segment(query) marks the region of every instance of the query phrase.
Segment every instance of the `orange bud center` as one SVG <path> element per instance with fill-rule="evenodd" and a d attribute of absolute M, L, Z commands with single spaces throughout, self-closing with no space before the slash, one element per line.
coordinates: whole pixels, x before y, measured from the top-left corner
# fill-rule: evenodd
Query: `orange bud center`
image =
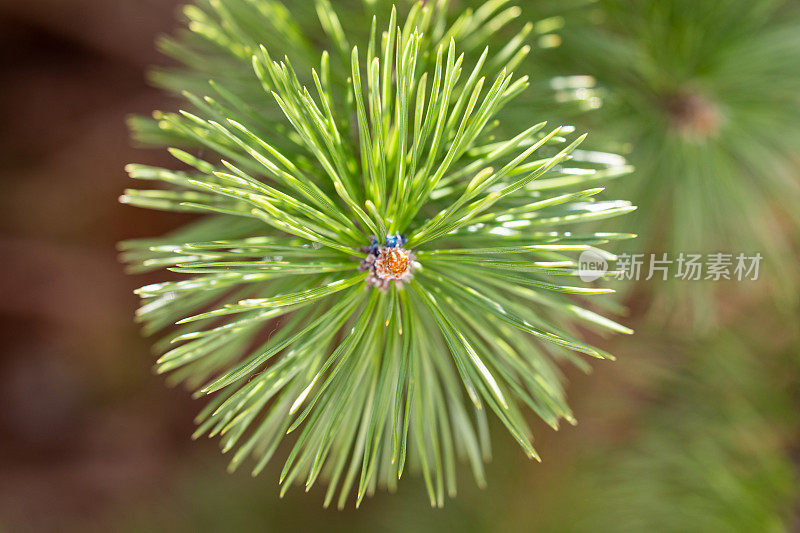
<path fill-rule="evenodd" d="M 375 263 L 375 272 L 378 277 L 382 279 L 400 279 L 410 271 L 411 263 L 410 253 L 402 248 L 385 248 L 380 251 Z"/>

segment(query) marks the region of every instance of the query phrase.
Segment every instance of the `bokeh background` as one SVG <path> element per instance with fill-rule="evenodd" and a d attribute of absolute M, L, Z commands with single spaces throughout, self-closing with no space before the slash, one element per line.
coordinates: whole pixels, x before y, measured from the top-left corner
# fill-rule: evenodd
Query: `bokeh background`
<path fill-rule="evenodd" d="M 419 479 L 409 475 L 396 495 L 380 493 L 357 510 L 322 510 L 320 493 L 305 494 L 298 488 L 279 501 L 276 464 L 255 480 L 243 471 L 230 476 L 214 442 L 189 440 L 198 403 L 181 390 L 170 390 L 151 371 L 150 345 L 131 320 L 137 302 L 132 290 L 155 279 L 124 275 L 115 255 L 119 240 L 162 234 L 185 220 L 179 215 L 139 211 L 116 202 L 128 182 L 122 166 L 129 161 L 170 165 L 165 153 L 133 147 L 124 121 L 128 115 L 171 105 L 167 98 L 147 84 L 145 69 L 166 62 L 154 49 L 153 38 L 175 28 L 178 2 L 173 0 L 1 0 L 0 5 L 0 209 L 2 213 L 0 303 L 3 348 L 0 357 L 0 531 L 483 531 L 800 531 L 797 470 L 800 453 L 798 434 L 798 331 L 796 319 L 732 285 L 721 310 L 726 327 L 700 336 L 668 334 L 662 326 L 638 319 L 646 304 L 633 296 L 626 324 L 638 328 L 636 337 L 623 339 L 591 339 L 618 356 L 619 361 L 594 363 L 591 376 L 566 368 L 570 400 L 580 424 L 555 432 L 533 421 L 542 464 L 530 463 L 504 431 L 493 431 L 494 459 L 488 470 L 489 489 L 479 490 L 462 474 L 459 495 L 442 510 L 430 510 Z"/>

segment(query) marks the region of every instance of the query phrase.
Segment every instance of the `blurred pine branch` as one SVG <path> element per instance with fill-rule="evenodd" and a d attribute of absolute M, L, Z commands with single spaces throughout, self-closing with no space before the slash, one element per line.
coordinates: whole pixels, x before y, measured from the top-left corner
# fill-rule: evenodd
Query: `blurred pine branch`
<path fill-rule="evenodd" d="M 651 404 L 630 421 L 632 437 L 612 437 L 603 444 L 593 443 L 590 457 L 578 463 L 572 476 L 565 478 L 554 498 L 556 509 L 543 523 L 542 531 L 556 530 L 575 533 L 592 531 L 725 532 L 781 532 L 793 530 L 797 499 L 800 494 L 800 478 L 792 452 L 800 419 L 797 415 L 797 362 L 795 349 L 781 353 L 756 353 L 753 340 L 744 340 L 731 333 L 721 333 L 717 338 L 696 344 L 685 361 L 640 363 L 652 367 L 647 372 L 658 376 L 652 389 L 642 390 Z"/>
<path fill-rule="evenodd" d="M 766 0 L 673 0 L 666 2 L 638 2 L 627 0 L 599 0 L 586 9 L 573 11 L 563 31 L 564 44 L 550 55 L 551 62 L 571 71 L 590 75 L 597 83 L 592 92 L 582 91 L 588 102 L 599 93 L 598 110 L 585 116 L 585 124 L 599 132 L 606 147 L 629 154 L 637 172 L 611 190 L 640 206 L 631 224 L 642 237 L 635 242 L 636 251 L 669 253 L 674 259 L 679 253 L 762 252 L 766 276 L 776 302 L 795 304 L 798 273 L 795 257 L 800 226 L 800 159 L 800 14 L 795 4 Z M 639 287 L 660 299 L 659 319 L 664 319 L 664 310 L 693 313 L 697 324 L 706 325 L 715 317 L 714 295 L 734 290 L 730 284 L 688 283 L 673 280 L 663 289 L 653 284 Z M 574 95 L 575 90 L 565 87 L 563 91 Z"/>

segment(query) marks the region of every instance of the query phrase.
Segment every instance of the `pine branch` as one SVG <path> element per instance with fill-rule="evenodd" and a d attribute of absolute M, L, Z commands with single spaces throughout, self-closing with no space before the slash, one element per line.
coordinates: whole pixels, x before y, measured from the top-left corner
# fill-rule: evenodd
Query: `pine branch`
<path fill-rule="evenodd" d="M 561 485 L 550 526 L 572 533 L 602 531 L 636 532 L 650 530 L 669 532 L 716 532 L 791 531 L 798 492 L 798 476 L 790 449 L 797 423 L 793 378 L 796 374 L 796 357 L 791 350 L 785 354 L 771 353 L 766 357 L 730 334 L 691 347 L 689 360 L 679 364 L 644 366 L 637 371 L 637 380 L 648 373 L 657 378 L 655 389 L 647 391 L 652 404 L 637 415 L 638 423 L 632 424 L 631 438 L 620 442 L 618 434 L 609 435 L 610 443 L 593 442 L 589 460 L 582 461 L 573 478 Z M 565 524 L 565 512 L 571 519 Z"/>
<path fill-rule="evenodd" d="M 455 460 L 468 460 L 478 483 L 484 484 L 483 462 L 488 458 L 487 411 L 493 412 L 530 457 L 537 458 L 522 406 L 532 409 L 553 427 L 573 418 L 565 402 L 556 361 L 564 359 L 583 364 L 574 352 L 605 359 L 612 356 L 579 340 L 575 324 L 626 333 L 630 330 L 588 310 L 576 298 L 610 291 L 575 285 L 576 254 L 631 235 L 574 233 L 567 227 L 600 216 L 616 216 L 632 209 L 627 203 L 594 201 L 597 183 L 627 169 L 571 160 L 584 136 L 568 141 L 569 128 L 537 124 L 507 139 L 497 133 L 505 106 L 527 86 L 527 78 L 511 72 L 527 52 L 524 27 L 497 58 L 487 46 L 520 12 L 494 0 L 447 23 L 447 1 L 413 4 L 402 25 L 396 10 L 387 11 L 382 33 L 376 17 L 360 49 L 342 28 L 342 20 L 326 0 L 314 3 L 328 49 L 315 59 L 319 46 L 279 3 L 269 0 L 200 1 L 186 10 L 192 32 L 162 45 L 187 68 L 158 75 L 159 84 L 185 96 L 189 107 L 177 113 L 155 113 L 155 124 L 135 120 L 139 139 L 169 146 L 183 171 L 129 165 L 131 178 L 160 183 L 163 188 L 125 192 L 122 202 L 151 209 L 206 214 L 168 237 L 123 243 L 123 258 L 135 272 L 166 268 L 182 277 L 138 289 L 143 304 L 136 316 L 149 334 L 178 325 L 157 347 L 163 353 L 155 368 L 209 398 L 194 435 L 220 436 L 223 451 L 233 451 L 231 470 L 252 455 L 260 473 L 289 432 L 294 442 L 280 477 L 284 493 L 293 482 L 310 489 L 322 476 L 329 480 L 325 501 L 342 507 L 353 492 L 357 505 L 379 485 L 394 489 L 408 462 L 423 472 L 431 504 L 442 506 L 445 494 L 455 495 Z"/>
<path fill-rule="evenodd" d="M 800 224 L 796 206 L 800 200 L 796 155 L 800 149 L 800 99 L 800 19 L 796 10 L 771 0 L 632 2 L 616 0 L 601 0 L 594 10 L 585 10 L 597 24 L 581 24 L 575 16 L 565 30 L 564 46 L 551 56 L 559 66 L 591 74 L 605 94 L 603 107 L 588 115 L 585 124 L 601 124 L 607 147 L 621 150 L 620 141 L 632 143 L 631 159 L 639 177 L 626 181 L 624 195 L 642 208 L 627 222 L 641 231 L 636 252 L 668 252 L 673 259 L 681 253 L 762 253 L 776 302 L 796 293 L 795 246 Z M 714 291 L 730 291 L 730 285 L 672 282 L 663 290 L 652 289 L 672 310 L 693 312 L 696 324 L 705 325 L 715 316 Z"/>

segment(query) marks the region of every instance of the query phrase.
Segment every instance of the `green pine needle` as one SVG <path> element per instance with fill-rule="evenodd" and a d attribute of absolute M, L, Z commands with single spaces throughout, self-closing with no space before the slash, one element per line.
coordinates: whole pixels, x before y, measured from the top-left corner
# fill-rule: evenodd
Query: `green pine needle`
<path fill-rule="evenodd" d="M 380 484 L 394 490 L 407 462 L 422 472 L 432 505 L 442 506 L 445 495 L 454 495 L 456 458 L 469 462 L 478 483 L 484 484 L 483 462 L 490 456 L 486 412 L 493 412 L 530 457 L 538 459 L 522 406 L 529 408 L 555 428 L 561 419 L 574 421 L 564 397 L 556 362 L 563 359 L 582 364 L 574 352 L 604 359 L 612 356 L 579 340 L 575 323 L 628 334 L 630 330 L 583 307 L 578 297 L 609 292 L 601 287 L 575 286 L 577 254 L 631 235 L 573 232 L 568 226 L 633 210 L 626 202 L 597 200 L 598 183 L 628 170 L 585 162 L 592 154 L 574 151 L 584 137 L 567 140 L 572 128 L 535 125 L 508 139 L 500 133 L 504 107 L 527 86 L 527 78 L 511 72 L 528 50 L 524 43 L 530 27 L 502 38 L 519 10 L 493 0 L 447 24 L 447 1 L 414 4 L 401 24 L 394 8 L 381 27 L 376 20 L 355 46 L 327 0 L 314 5 L 328 42 L 322 55 L 284 6 L 272 0 L 210 0 L 185 8 L 191 32 L 161 45 L 187 69 L 159 73 L 156 81 L 187 99 L 187 110 L 133 121 L 140 140 L 169 146 L 182 171 L 130 164 L 130 177 L 162 184 L 161 189 L 125 191 L 122 202 L 141 207 L 206 215 L 165 238 L 123 243 L 123 258 L 134 272 L 167 269 L 181 274 L 180 279 L 139 288 L 143 304 L 136 315 L 148 334 L 178 325 L 157 347 L 162 354 L 155 369 L 211 400 L 198 417 L 196 435 L 218 436 L 234 470 L 249 456 L 255 459 L 254 475 L 264 468 L 288 433 L 293 444 L 280 477 L 284 492 L 294 482 L 310 489 L 322 476 L 329 481 L 325 502 L 343 506 L 351 493 L 359 503 Z M 491 40 L 509 44 L 496 57 L 486 43 Z"/>

